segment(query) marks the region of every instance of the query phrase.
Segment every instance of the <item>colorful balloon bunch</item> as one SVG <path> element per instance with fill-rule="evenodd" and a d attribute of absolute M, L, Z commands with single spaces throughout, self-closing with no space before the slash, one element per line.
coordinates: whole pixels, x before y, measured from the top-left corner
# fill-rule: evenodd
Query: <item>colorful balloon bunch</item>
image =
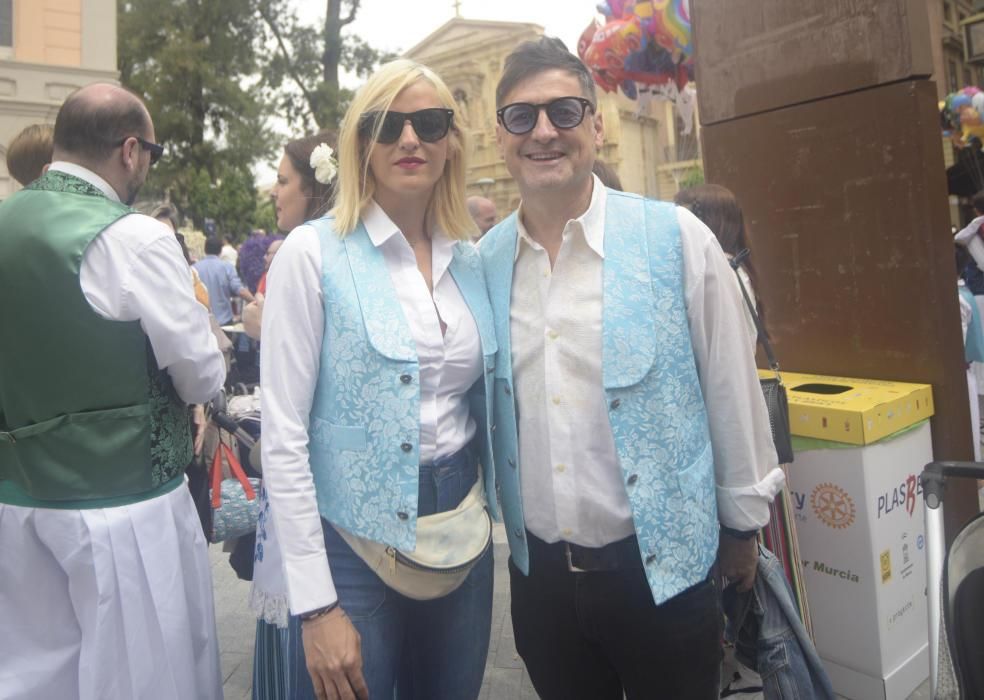
<path fill-rule="evenodd" d="M 957 148 L 964 148 L 975 143 L 978 149 L 984 139 L 984 124 L 982 124 L 982 115 L 984 115 L 984 91 L 970 85 L 948 95 L 939 105 L 941 112 L 941 125 L 944 136 L 949 136 Z"/>
<path fill-rule="evenodd" d="M 688 0 L 608 0 L 597 8 L 607 19 L 603 26 L 594 21 L 583 33 L 578 44 L 578 54 L 591 71 L 597 84 L 608 93 L 621 88 L 624 94 L 632 99 L 637 99 L 639 85 L 663 86 L 673 83 L 679 91 L 693 78 L 693 49 Z"/>

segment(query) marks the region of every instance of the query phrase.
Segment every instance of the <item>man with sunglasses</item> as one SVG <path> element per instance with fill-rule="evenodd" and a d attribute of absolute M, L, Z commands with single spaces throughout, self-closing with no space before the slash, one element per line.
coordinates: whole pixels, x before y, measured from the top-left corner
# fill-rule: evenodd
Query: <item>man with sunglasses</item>
<path fill-rule="evenodd" d="M 0 297 L 4 302 L 3 329 L 0 333 L 0 554 L 0 697 L 7 699 L 48 698 L 173 699 L 221 697 L 221 679 L 207 547 L 183 474 L 192 454 L 188 405 L 208 401 L 221 387 L 226 371 L 204 308 L 195 301 L 190 270 L 170 227 L 130 208 L 152 164 L 161 154 L 149 113 L 139 98 L 119 86 L 95 83 L 68 96 L 55 122 L 53 162 L 45 175 L 0 204 Z"/>
<path fill-rule="evenodd" d="M 605 134 L 592 79 L 584 65 L 555 38 L 523 43 L 507 59 L 496 92 L 499 148 L 523 198 L 519 209 L 483 237 L 481 248 L 502 361 L 496 363 L 494 461 L 509 543 L 512 613 L 516 644 L 539 695 L 546 700 L 645 698 L 717 698 L 722 618 L 711 570 L 718 555 L 722 574 L 748 589 L 755 578 L 756 533 L 769 519 L 768 505 L 782 482 L 733 274 L 712 233 L 685 209 L 604 188 L 591 171 Z"/>

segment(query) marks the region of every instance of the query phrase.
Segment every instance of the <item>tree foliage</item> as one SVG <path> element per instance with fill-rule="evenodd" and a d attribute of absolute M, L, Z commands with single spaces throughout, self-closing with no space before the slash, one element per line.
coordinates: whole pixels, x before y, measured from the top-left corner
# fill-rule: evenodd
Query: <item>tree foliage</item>
<path fill-rule="evenodd" d="M 265 86 L 275 95 L 278 111 L 291 123 L 304 123 L 322 128 L 333 128 L 337 126 L 351 97 L 351 91 L 340 86 L 339 77 L 342 68 L 362 77 L 368 77 L 379 63 L 392 59 L 395 55 L 376 50 L 359 37 L 343 34 L 344 29 L 355 20 L 362 0 L 325 0 L 325 18 L 321 27 L 312 27 L 301 22 L 288 0 L 257 0 L 257 11 L 263 22 L 273 48 L 262 72 Z"/>
<path fill-rule="evenodd" d="M 118 59 L 122 84 L 144 97 L 154 120 L 157 140 L 167 146 L 167 154 L 152 171 L 145 186 L 145 195 L 162 196 L 168 191 L 174 203 L 200 227 L 205 217 L 214 218 L 223 233 L 240 234 L 250 227 L 256 195 L 250 168 L 259 158 L 270 157 L 277 142 L 268 131 L 257 82 L 259 67 L 258 53 L 265 34 L 256 14 L 257 0 L 118 0 Z"/>

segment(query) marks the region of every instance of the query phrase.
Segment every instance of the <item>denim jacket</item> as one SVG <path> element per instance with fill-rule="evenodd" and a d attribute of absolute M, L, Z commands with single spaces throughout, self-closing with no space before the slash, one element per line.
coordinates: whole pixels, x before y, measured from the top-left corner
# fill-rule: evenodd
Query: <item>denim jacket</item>
<path fill-rule="evenodd" d="M 736 658 L 761 675 L 765 700 L 814 699 L 831 700 L 835 698 L 831 683 L 824 669 L 814 646 L 800 619 L 789 584 L 780 563 L 770 551 L 760 545 L 757 575 L 753 589 L 746 593 L 737 593 L 733 586 L 726 589 L 724 595 L 724 609 L 728 619 L 725 637 L 736 645 Z"/>

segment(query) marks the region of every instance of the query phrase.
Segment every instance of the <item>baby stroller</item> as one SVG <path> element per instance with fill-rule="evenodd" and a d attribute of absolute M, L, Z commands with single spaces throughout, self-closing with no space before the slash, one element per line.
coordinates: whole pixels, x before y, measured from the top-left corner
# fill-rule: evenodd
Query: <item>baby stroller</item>
<path fill-rule="evenodd" d="M 249 478 L 260 478 L 259 466 L 260 410 L 260 401 L 258 389 L 254 387 L 254 392 L 229 396 L 224 405 L 213 399 L 211 415 L 212 422 L 233 436 L 238 446 L 239 461 Z M 255 531 L 239 537 L 231 547 L 229 562 L 240 580 L 251 581 L 253 577 L 254 551 L 256 537 Z"/>
<path fill-rule="evenodd" d="M 952 486 L 954 478 L 984 478 L 984 463 L 966 462 L 934 462 L 927 465 L 921 476 L 926 515 L 927 557 L 931 697 L 935 699 L 969 699 L 984 698 L 984 514 L 979 514 L 969 521 L 957 535 L 948 551 L 945 545 L 943 508 L 947 484 Z"/>
<path fill-rule="evenodd" d="M 213 506 L 210 495 L 213 472 L 209 465 L 213 465 L 220 449 L 229 451 L 246 478 L 255 486 L 259 481 L 259 442 L 260 430 L 259 391 L 255 390 L 250 394 L 238 394 L 227 397 L 223 391 L 206 406 L 207 427 L 203 454 L 188 469 L 189 486 L 207 539 L 212 542 L 218 542 L 212 537 L 213 527 Z M 224 551 L 230 552 L 230 564 L 242 580 L 252 580 L 255 531 L 241 536 L 222 540 Z M 223 471 L 232 464 L 223 463 Z M 252 520 L 255 526 L 255 512 Z"/>

